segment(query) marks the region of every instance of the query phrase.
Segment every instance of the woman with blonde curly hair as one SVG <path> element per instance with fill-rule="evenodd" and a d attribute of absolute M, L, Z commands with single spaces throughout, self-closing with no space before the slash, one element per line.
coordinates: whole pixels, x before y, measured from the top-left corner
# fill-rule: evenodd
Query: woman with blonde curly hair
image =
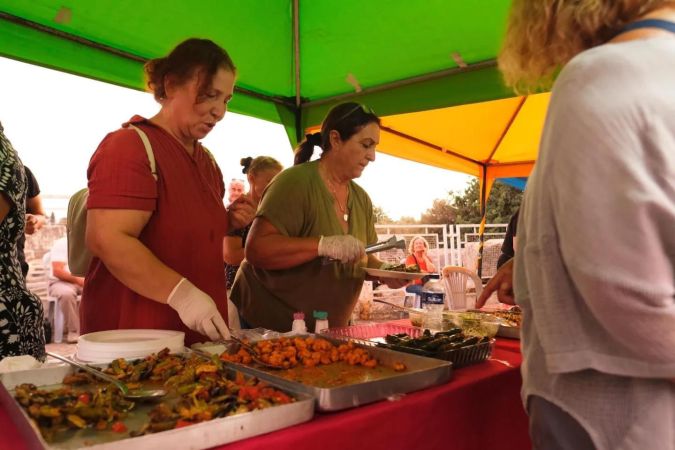
<path fill-rule="evenodd" d="M 437 272 L 437 268 L 430 259 L 428 255 L 429 245 L 428 241 L 422 236 L 415 236 L 410 241 L 408 249 L 408 255 L 405 261 L 405 266 L 417 265 L 421 272 L 432 273 Z M 410 285 L 406 286 L 406 291 L 415 294 L 420 295 L 422 291 L 423 281 L 421 280 L 414 280 Z"/>
<path fill-rule="evenodd" d="M 672 1 L 642 0 L 514 0 L 507 35 L 499 62 L 507 82 L 522 93 L 548 87 L 556 77 L 542 139 L 539 157 L 527 187 L 518 225 L 518 250 L 514 259 L 504 265 L 483 291 L 478 306 L 496 289 L 502 302 L 513 303 L 511 286 L 515 286 L 515 300 L 523 309 L 523 400 L 530 416 L 530 430 L 534 448 L 578 449 L 675 449 L 675 240 L 672 232 L 675 221 L 675 6 Z"/>

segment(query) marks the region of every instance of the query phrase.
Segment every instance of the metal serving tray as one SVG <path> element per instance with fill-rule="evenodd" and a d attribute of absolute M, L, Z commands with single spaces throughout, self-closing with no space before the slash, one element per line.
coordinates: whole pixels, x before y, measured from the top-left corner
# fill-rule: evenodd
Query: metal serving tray
<path fill-rule="evenodd" d="M 147 450 L 164 449 L 203 449 L 232 442 L 270 432 L 310 420 L 314 413 L 314 398 L 306 393 L 294 390 L 292 386 L 283 386 L 283 390 L 291 394 L 296 398 L 296 402 L 207 421 L 176 429 L 131 438 L 128 433 L 99 432 L 89 429 L 77 431 L 72 437 L 58 442 L 48 443 L 42 437 L 37 427 L 13 397 L 13 390 L 18 384 L 31 383 L 41 387 L 59 387 L 64 376 L 74 371 L 70 365 L 56 365 L 46 368 L 0 374 L 0 403 L 12 418 L 24 437 L 27 447 L 34 449 L 52 449 L 65 450 L 78 449 L 117 450 L 124 448 Z M 145 414 L 130 415 L 125 421 L 130 430 L 140 428 L 147 419 Z M 154 405 L 138 403 L 135 412 L 149 410 Z M 106 367 L 106 363 L 91 366 Z M 272 380 L 267 380 L 272 384 L 277 384 Z"/>
<path fill-rule="evenodd" d="M 521 327 L 514 327 L 510 326 L 500 325 L 499 330 L 498 328 L 497 336 L 506 338 L 515 339 L 520 339 Z"/>
<path fill-rule="evenodd" d="M 316 398 L 316 406 L 319 411 L 336 411 L 354 407 L 385 399 L 389 397 L 412 392 L 448 382 L 452 375 L 452 362 L 392 351 L 388 349 L 373 347 L 369 347 L 357 344 L 357 346 L 364 347 L 383 365 L 391 367 L 396 362 L 400 362 L 406 365 L 407 370 L 402 372 L 396 372 L 385 378 L 378 379 L 335 387 L 318 387 L 286 379 L 278 375 L 279 371 L 271 370 L 265 370 L 234 363 L 227 362 L 238 370 L 274 384 L 279 387 L 296 392 L 303 392 Z M 324 336 L 320 337 L 338 345 L 344 342 L 340 340 Z M 208 347 L 202 349 L 208 352 Z"/>

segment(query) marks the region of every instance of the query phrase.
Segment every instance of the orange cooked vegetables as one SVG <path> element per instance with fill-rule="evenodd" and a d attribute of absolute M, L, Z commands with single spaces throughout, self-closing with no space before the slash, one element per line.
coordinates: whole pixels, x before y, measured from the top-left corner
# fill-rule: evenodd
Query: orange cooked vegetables
<path fill-rule="evenodd" d="M 339 361 L 343 361 L 351 365 L 360 365 L 370 368 L 376 367 L 379 362 L 364 349 L 356 346 L 351 342 L 345 343 L 337 346 L 322 338 L 308 337 L 301 337 L 287 338 L 283 337 L 278 339 L 260 341 L 254 344 L 261 360 L 267 363 L 284 369 L 298 366 L 313 367 L 321 365 L 328 365 Z M 250 353 L 242 347 L 234 354 L 223 353 L 220 357 L 221 360 L 244 364 L 250 364 L 252 360 Z"/>

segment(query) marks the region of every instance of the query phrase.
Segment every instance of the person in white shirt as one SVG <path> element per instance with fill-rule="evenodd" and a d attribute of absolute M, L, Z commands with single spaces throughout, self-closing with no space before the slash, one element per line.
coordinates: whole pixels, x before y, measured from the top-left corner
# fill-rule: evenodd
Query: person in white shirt
<path fill-rule="evenodd" d="M 64 331 L 66 335 L 67 342 L 71 343 L 76 342 L 79 335 L 79 309 L 78 298 L 81 294 L 84 283 L 84 278 L 72 275 L 69 271 L 67 253 L 67 238 L 63 237 L 55 241 L 51 250 L 49 258 L 49 295 L 58 298 L 58 303 L 64 317 Z"/>
<path fill-rule="evenodd" d="M 504 47 L 499 62 L 507 83 L 527 91 L 547 86 L 557 74 L 542 136 L 538 159 L 530 177 L 521 208 L 515 257 L 501 267 L 476 303 L 479 308 L 495 289 L 501 302 L 518 304 L 522 308 L 523 400 L 530 417 L 530 432 L 534 449 L 675 450 L 675 116 L 675 2 L 660 0 L 514 0 Z"/>

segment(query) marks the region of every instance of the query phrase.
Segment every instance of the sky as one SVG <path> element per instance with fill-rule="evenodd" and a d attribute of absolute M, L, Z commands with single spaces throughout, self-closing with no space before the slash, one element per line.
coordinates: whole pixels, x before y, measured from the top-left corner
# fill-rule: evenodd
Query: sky
<path fill-rule="evenodd" d="M 0 57 L 0 118 L 7 136 L 25 164 L 32 170 L 38 180 L 47 214 L 55 210 L 57 218 L 65 214 L 65 199 L 86 185 L 86 171 L 90 157 L 106 134 L 119 128 L 121 124 L 136 114 L 146 117 L 152 116 L 160 109 L 151 94 L 120 87 Z M 432 205 L 434 199 L 447 197 L 449 191 L 463 191 L 471 177 L 458 173 L 404 160 L 378 152 L 375 162 L 369 165 L 357 182 L 368 192 L 374 205 L 382 208 L 394 220 L 406 215 L 417 218 Z M 284 129 L 281 125 L 229 112 L 225 117 L 203 141 L 214 155 L 223 173 L 226 183 L 232 178 L 244 178 L 239 161 L 242 157 L 265 155 L 274 157 L 286 167 L 292 166 L 293 154 Z"/>

